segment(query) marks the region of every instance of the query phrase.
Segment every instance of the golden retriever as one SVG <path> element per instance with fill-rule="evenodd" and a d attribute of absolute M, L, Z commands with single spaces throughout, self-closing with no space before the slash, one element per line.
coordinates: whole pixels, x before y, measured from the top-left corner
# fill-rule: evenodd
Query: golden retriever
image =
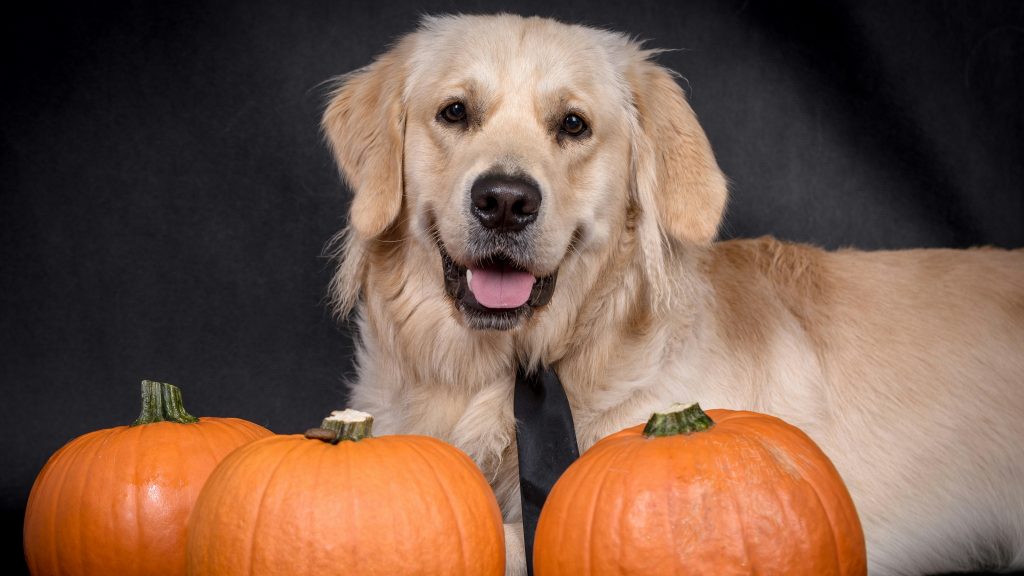
<path fill-rule="evenodd" d="M 654 52 L 617 33 L 543 19 L 502 15 L 430 17 L 370 65 L 342 78 L 323 116 L 323 128 L 353 195 L 348 228 L 337 238 L 338 271 L 331 291 L 341 314 L 356 309 L 359 334 L 357 381 L 352 383 L 351 405 L 376 415 L 380 431 L 438 436 L 467 452 L 490 479 L 508 524 L 509 574 L 524 574 L 512 394 L 517 365 L 555 365 L 572 406 L 580 449 L 677 401 L 774 414 L 804 429 L 828 453 L 847 483 L 864 523 L 871 574 L 922 574 L 987 566 L 1024 568 L 1024 252 L 993 249 L 829 252 L 767 238 L 714 243 L 727 196 L 726 183 L 703 132 L 671 73 L 650 60 Z"/>

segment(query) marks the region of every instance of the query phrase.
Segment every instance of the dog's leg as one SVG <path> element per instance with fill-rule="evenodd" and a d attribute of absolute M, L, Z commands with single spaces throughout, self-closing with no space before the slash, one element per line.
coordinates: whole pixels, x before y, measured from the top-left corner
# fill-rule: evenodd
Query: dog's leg
<path fill-rule="evenodd" d="M 525 545 L 522 522 L 504 523 L 504 528 L 506 552 L 506 576 L 525 576 L 527 572 L 525 553 Z"/>

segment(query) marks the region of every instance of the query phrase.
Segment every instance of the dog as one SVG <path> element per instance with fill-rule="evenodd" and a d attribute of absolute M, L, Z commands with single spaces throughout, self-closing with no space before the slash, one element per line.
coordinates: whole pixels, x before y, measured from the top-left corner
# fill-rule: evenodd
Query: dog
<path fill-rule="evenodd" d="M 622 34 L 550 20 L 507 15 L 430 17 L 368 66 L 341 78 L 325 110 L 321 127 L 353 195 L 347 228 L 336 237 L 333 250 L 340 263 L 329 291 L 341 316 L 354 312 L 358 333 L 356 381 L 351 383 L 351 406 L 374 414 L 380 433 L 421 433 L 444 439 L 470 454 L 490 481 L 505 516 L 509 574 L 525 574 L 513 409 L 513 380 L 518 366 L 556 366 L 571 406 L 581 450 L 677 401 L 773 414 L 805 430 L 833 461 L 849 488 L 865 530 L 871 575 L 923 574 L 985 567 L 1024 568 L 1024 251 L 985 248 L 967 250 L 833 251 L 768 238 L 715 242 L 728 187 L 698 120 L 671 72 L 652 61 L 657 53 Z"/>

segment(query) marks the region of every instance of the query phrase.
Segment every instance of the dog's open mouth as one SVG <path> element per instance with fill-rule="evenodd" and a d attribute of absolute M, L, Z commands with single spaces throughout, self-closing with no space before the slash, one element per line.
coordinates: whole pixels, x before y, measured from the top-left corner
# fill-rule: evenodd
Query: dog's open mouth
<path fill-rule="evenodd" d="M 443 265 L 446 291 L 471 328 L 505 330 L 514 328 L 529 318 L 535 309 L 548 303 L 554 291 L 557 272 L 540 278 L 517 266 L 508 258 L 500 254 L 496 254 L 471 265 L 463 266 L 457 263 L 448 255 L 443 246 L 439 246 Z"/>

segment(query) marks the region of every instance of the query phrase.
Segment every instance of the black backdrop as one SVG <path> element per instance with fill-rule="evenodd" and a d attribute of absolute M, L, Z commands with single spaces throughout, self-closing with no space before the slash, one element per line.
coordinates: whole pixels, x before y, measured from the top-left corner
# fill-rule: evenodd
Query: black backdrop
<path fill-rule="evenodd" d="M 1018 0 L 886 2 L 858 0 L 731 0 L 677 2 L 352 2 L 337 0 L 297 3 L 249 0 L 200 4 L 141 2 L 112 5 L 36 3 L 4 18 L 0 128 L 0 375 L 4 396 L 0 406 L 0 518 L 10 559 L 20 566 L 20 525 L 30 484 L 50 453 L 79 433 L 131 422 L 138 409 L 138 381 L 148 377 L 181 385 L 190 410 L 201 415 L 237 415 L 284 433 L 300 431 L 343 403 L 351 349 L 347 326 L 334 321 L 323 300 L 332 264 L 320 255 L 325 242 L 343 225 L 347 198 L 317 129 L 327 79 L 365 64 L 425 13 L 507 11 L 551 16 L 631 32 L 654 46 L 679 49 L 659 59 L 685 76 L 684 85 L 733 184 L 723 237 L 769 234 L 831 247 L 889 248 L 986 245 L 1024 246 L 1024 5 Z"/>

